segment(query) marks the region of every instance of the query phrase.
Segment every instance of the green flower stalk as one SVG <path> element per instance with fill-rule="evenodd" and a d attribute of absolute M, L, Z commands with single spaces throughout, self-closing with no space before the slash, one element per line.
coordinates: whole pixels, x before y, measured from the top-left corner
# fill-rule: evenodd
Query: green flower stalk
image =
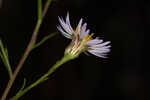
<path fill-rule="evenodd" d="M 70 55 L 70 53 L 65 52 L 64 57 L 60 60 L 55 63 L 57 64 L 55 64 L 51 67 L 47 73 L 46 73 L 40 78 L 35 82 L 26 88 L 19 91 L 15 96 L 10 99 L 11 100 L 17 100 L 26 93 L 34 87 L 47 80 L 50 75 L 55 72 L 57 68 L 58 68 L 65 63 L 71 60 L 76 58 L 78 56 L 74 56 Z"/>

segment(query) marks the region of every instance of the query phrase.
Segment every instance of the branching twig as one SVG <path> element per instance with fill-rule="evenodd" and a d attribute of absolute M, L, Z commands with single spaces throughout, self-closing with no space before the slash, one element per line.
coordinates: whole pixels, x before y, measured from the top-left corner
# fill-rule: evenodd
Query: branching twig
<path fill-rule="evenodd" d="M 29 43 L 22 57 L 19 62 L 18 66 L 17 66 L 15 71 L 14 72 L 12 77 L 8 82 L 6 89 L 5 89 L 3 94 L 1 98 L 1 100 L 5 100 L 14 82 L 16 78 L 16 77 L 18 74 L 24 63 L 30 52 L 32 47 L 34 44 L 36 40 L 36 38 L 38 34 L 39 29 L 41 25 L 43 18 L 46 14 L 49 6 L 50 5 L 52 0 L 49 0 L 47 1 L 42 14 L 42 18 L 40 19 L 38 19 L 37 23 L 33 32 L 33 34 Z"/>

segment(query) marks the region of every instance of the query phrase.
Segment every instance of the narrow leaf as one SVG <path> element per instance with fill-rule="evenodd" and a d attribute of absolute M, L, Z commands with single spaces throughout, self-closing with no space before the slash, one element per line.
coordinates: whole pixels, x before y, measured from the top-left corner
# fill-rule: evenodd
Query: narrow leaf
<path fill-rule="evenodd" d="M 10 58 L 8 56 L 8 52 L 7 48 L 4 48 L 7 58 Z"/>
<path fill-rule="evenodd" d="M 1 40 L 0 41 L 0 49 L 1 51 L 0 56 L 8 72 L 10 79 L 12 76 L 12 71 L 9 61 L 8 56 L 8 52 L 6 47 L 5 49 Z"/>
<path fill-rule="evenodd" d="M 53 32 L 55 33 L 52 33 L 46 36 L 39 42 L 33 45 L 32 49 L 30 50 L 32 50 L 38 47 L 49 39 L 56 35 L 57 33 L 58 32 Z"/>
<path fill-rule="evenodd" d="M 24 89 L 26 84 L 26 79 L 24 77 L 24 81 L 20 89 L 16 94 L 16 95 L 9 99 L 10 100 L 18 100 L 18 96 L 20 96 L 20 95 Z"/>
<path fill-rule="evenodd" d="M 18 91 L 22 91 L 24 88 L 26 84 L 26 79 L 24 77 L 24 81 L 20 90 Z"/>

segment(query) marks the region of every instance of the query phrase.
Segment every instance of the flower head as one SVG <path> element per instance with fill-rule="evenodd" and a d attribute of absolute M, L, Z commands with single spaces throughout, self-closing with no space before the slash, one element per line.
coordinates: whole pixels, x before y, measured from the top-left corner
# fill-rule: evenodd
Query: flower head
<path fill-rule="evenodd" d="M 65 52 L 66 53 L 74 57 L 77 56 L 82 52 L 88 52 L 94 55 L 99 57 L 106 58 L 106 54 L 110 51 L 110 47 L 112 47 L 108 44 L 110 44 L 110 41 L 104 42 L 102 41 L 104 40 L 100 39 L 97 37 L 94 39 L 91 37 L 95 34 L 93 33 L 89 34 L 91 30 L 87 29 L 87 23 L 83 23 L 83 19 L 81 18 L 78 25 L 77 26 L 75 30 L 72 27 L 70 23 L 69 17 L 69 13 L 67 13 L 66 20 L 64 21 L 62 17 L 58 17 L 59 19 L 60 25 L 56 27 L 58 28 L 58 29 L 62 34 L 63 35 L 67 38 L 72 40 L 71 44 L 69 45 Z"/>

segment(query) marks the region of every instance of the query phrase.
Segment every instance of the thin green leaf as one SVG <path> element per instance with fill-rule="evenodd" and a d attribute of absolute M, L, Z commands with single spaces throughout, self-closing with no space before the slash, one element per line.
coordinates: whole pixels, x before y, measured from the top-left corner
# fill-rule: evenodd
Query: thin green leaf
<path fill-rule="evenodd" d="M 0 56 L 8 72 L 10 79 L 12 76 L 12 71 L 9 61 L 8 56 L 8 52 L 6 48 L 5 49 L 1 40 L 0 41 L 0 49 L 1 51 Z"/>
<path fill-rule="evenodd" d="M 38 0 L 38 9 L 37 7 L 38 11 L 38 19 L 41 19 L 42 17 L 42 0 Z"/>
<path fill-rule="evenodd" d="M 7 58 L 10 58 L 8 56 L 8 52 L 7 48 L 4 48 Z"/>
<path fill-rule="evenodd" d="M 7 66 L 7 64 L 4 57 L 0 51 L 0 56 L 5 66 Z"/>
<path fill-rule="evenodd" d="M 4 59 L 2 53 L 0 51 L 0 55 L 1 59 Z"/>
<path fill-rule="evenodd" d="M 22 91 L 24 88 L 26 84 L 26 79 L 24 77 L 24 81 L 20 90 L 18 91 Z"/>
<path fill-rule="evenodd" d="M 32 50 L 38 47 L 49 39 L 56 35 L 58 33 L 56 32 L 50 34 L 49 35 L 44 37 L 41 41 L 33 45 L 32 49 L 30 50 Z"/>
<path fill-rule="evenodd" d="M 19 98 L 17 98 L 21 93 L 24 89 L 26 84 L 26 79 L 24 77 L 24 81 L 20 89 L 16 94 L 15 96 L 9 99 L 10 100 L 17 100 Z"/>

